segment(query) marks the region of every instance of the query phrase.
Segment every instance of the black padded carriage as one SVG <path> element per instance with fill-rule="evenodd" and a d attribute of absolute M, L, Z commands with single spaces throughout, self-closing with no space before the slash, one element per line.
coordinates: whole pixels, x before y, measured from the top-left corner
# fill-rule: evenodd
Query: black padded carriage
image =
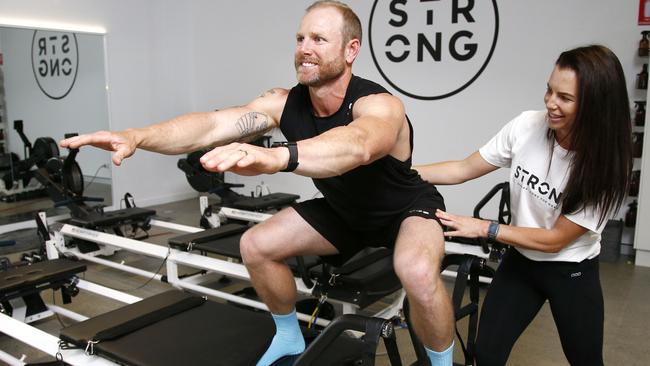
<path fill-rule="evenodd" d="M 133 207 L 113 211 L 103 212 L 98 212 L 92 211 L 81 217 L 74 217 L 70 219 L 70 223 L 78 226 L 87 227 L 110 227 L 118 225 L 123 225 L 140 222 L 148 220 L 156 214 L 155 210 Z"/>
<path fill-rule="evenodd" d="M 89 352 L 126 365 L 159 366 L 196 365 L 253 366 L 268 347 L 275 332 L 273 321 L 268 313 L 257 312 L 210 301 L 176 290 L 171 290 L 63 329 L 60 334 L 60 339 L 68 344 L 85 349 Z M 369 347 L 376 347 L 377 336 L 374 342 L 368 337 L 369 342 L 344 335 L 323 336 L 322 344 L 314 340 L 302 357 L 308 361 L 298 361 L 295 365 L 347 365 L 370 364 L 365 360 L 371 355 L 374 363 L 374 352 L 368 356 Z M 349 329 L 369 332 L 373 324 L 381 326 L 373 333 L 380 333 L 388 321 L 371 318 L 357 317 L 351 327 L 334 325 L 333 331 Z M 357 329 L 359 319 L 366 319 L 365 328 Z M 129 329 L 123 333 L 120 329 Z M 311 354 L 318 352 L 317 357 Z"/>
<path fill-rule="evenodd" d="M 236 224 L 226 224 L 216 228 L 208 229 L 203 231 L 177 236 L 169 239 L 168 242 L 170 246 L 183 251 L 191 251 L 196 250 L 225 256 L 235 258 L 241 258 L 239 247 L 239 243 L 242 233 L 248 229 L 248 225 Z"/>
<path fill-rule="evenodd" d="M 295 258 L 290 258 L 287 262 L 295 275 L 301 277 L 307 287 L 312 287 L 316 281 L 316 295 L 325 294 L 329 297 L 357 305 L 363 308 L 400 289 L 401 285 L 393 269 L 392 256 L 392 251 L 385 248 L 367 248 L 359 253 L 339 268 L 334 269 L 324 264 L 318 256 L 306 256 Z M 220 227 L 206 230 L 201 232 L 183 235 L 169 239 L 169 245 L 178 249 L 188 251 L 200 251 L 233 258 L 241 259 L 239 243 L 242 234 L 248 227 L 244 225 L 234 224 L 227 224 Z M 335 277 L 331 279 L 333 273 Z"/>
<path fill-rule="evenodd" d="M 239 209 L 253 211 L 262 211 L 272 209 L 278 209 L 292 204 L 301 197 L 297 194 L 279 193 L 273 193 L 257 197 L 242 197 L 237 199 L 227 206 Z"/>
<path fill-rule="evenodd" d="M 32 265 L 16 267 L 0 273 L 0 301 L 6 301 L 11 299 L 36 293 L 46 289 L 52 288 L 57 289 L 69 281 L 69 279 L 77 274 L 86 270 L 86 266 L 83 262 L 78 262 L 67 259 L 56 259 L 37 263 Z"/>

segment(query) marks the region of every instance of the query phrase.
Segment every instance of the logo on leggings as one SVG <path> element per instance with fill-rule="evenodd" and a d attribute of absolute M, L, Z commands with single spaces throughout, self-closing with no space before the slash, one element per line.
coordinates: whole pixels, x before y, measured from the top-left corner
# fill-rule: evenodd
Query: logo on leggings
<path fill-rule="evenodd" d="M 570 274 L 571 278 L 574 278 L 579 277 L 583 274 L 580 272 L 574 272 L 576 273 L 572 273 Z"/>
<path fill-rule="evenodd" d="M 427 0 L 412 1 L 402 0 L 375 0 L 371 12 L 368 30 L 371 55 L 380 74 L 393 87 L 403 94 L 412 98 L 424 100 L 435 100 L 450 97 L 465 89 L 477 79 L 487 66 L 495 49 L 498 36 L 499 20 L 497 0 L 455 0 L 451 1 Z"/>

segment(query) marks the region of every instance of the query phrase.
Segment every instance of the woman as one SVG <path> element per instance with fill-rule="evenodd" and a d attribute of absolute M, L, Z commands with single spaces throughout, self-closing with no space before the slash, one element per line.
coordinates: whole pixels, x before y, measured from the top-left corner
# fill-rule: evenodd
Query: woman
<path fill-rule="evenodd" d="M 630 112 L 625 79 L 620 62 L 610 50 L 602 46 L 588 46 L 567 51 L 561 54 L 549 79 L 544 101 L 547 110 L 524 112 L 510 122 L 482 148 L 465 159 L 416 167 L 422 177 L 433 184 L 458 184 L 484 175 L 501 167 L 511 167 L 510 178 L 512 225 L 506 225 L 438 211 L 437 216 L 449 229 L 446 236 L 489 237 L 512 246 L 501 262 L 483 305 L 477 339 L 477 366 L 504 365 L 515 342 L 535 316 L 545 301 L 549 301 L 565 355 L 572 365 L 602 365 L 603 325 L 604 314 L 602 292 L 599 280 L 598 256 L 600 249 L 600 235 L 608 218 L 619 209 L 626 194 L 632 165 Z"/>

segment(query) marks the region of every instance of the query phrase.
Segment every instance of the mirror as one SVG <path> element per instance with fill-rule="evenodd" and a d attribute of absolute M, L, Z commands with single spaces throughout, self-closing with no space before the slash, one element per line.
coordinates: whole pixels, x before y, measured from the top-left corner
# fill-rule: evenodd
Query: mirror
<path fill-rule="evenodd" d="M 50 217 L 67 212 L 66 208 L 55 208 L 52 201 L 35 178 L 25 183 L 20 177 L 22 172 L 16 165 L 29 165 L 33 169 L 43 162 L 34 162 L 37 152 L 49 156 L 55 154 L 58 143 L 67 133 L 86 133 L 109 128 L 104 35 L 96 34 L 0 26 L 0 225 L 23 220 L 30 220 L 34 212 L 45 209 Z M 104 198 L 104 205 L 111 206 L 111 164 L 109 155 L 97 149 L 83 149 L 76 157 L 84 182 L 84 196 Z M 14 127 L 17 120 L 22 121 L 24 135 L 33 148 L 28 150 L 24 141 Z M 68 151 L 60 149 L 60 156 L 68 156 Z M 25 158 L 31 151 L 32 159 Z"/>

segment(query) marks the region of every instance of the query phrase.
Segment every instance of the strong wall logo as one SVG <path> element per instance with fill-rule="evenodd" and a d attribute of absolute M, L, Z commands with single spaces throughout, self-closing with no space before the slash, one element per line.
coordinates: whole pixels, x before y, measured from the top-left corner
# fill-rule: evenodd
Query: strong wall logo
<path fill-rule="evenodd" d="M 431 100 L 446 98 L 462 91 L 478 78 L 488 64 L 496 46 L 499 25 L 498 8 L 495 0 L 375 0 L 371 12 L 368 30 L 370 48 L 373 60 L 380 73 L 389 84 L 403 94 L 416 99 Z"/>
<path fill-rule="evenodd" d="M 76 79 L 78 68 L 79 56 L 77 39 L 74 33 L 69 33 L 35 30 L 32 41 L 32 67 L 35 78 L 39 87 L 49 98 L 56 99 L 62 99 L 71 91 Z"/>

